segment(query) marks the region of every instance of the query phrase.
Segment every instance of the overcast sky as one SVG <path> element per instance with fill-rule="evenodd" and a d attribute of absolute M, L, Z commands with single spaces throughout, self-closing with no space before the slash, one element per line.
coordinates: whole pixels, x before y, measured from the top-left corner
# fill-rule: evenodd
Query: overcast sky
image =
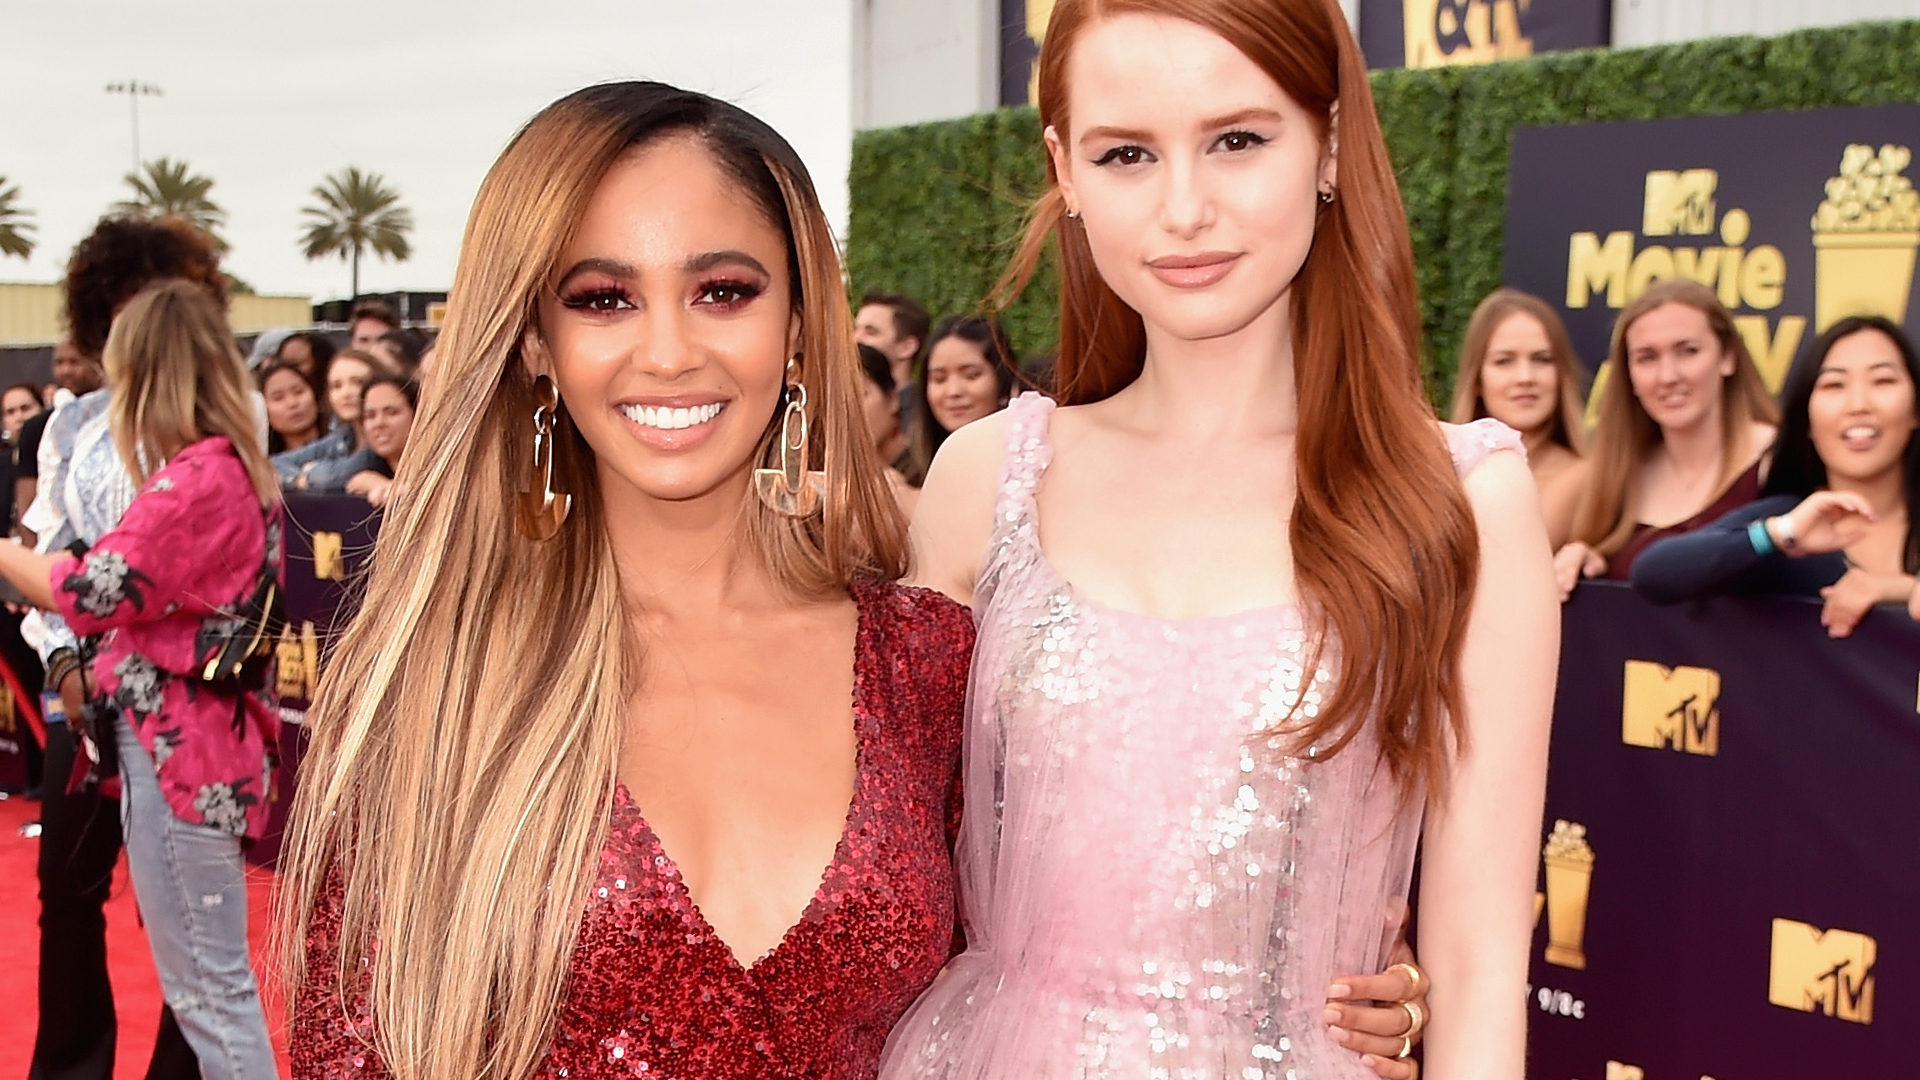
<path fill-rule="evenodd" d="M 338 259 L 308 263 L 298 250 L 302 208 L 323 176 L 351 164 L 383 174 L 415 214 L 414 255 L 407 263 L 362 262 L 362 291 L 447 288 L 470 203 L 486 170 L 516 129 L 547 103 L 584 84 L 647 77 L 713 93 L 746 107 L 788 137 L 808 165 L 837 230 L 844 227 L 851 128 L 848 0 L 549 0 L 330 0 L 4 0 L 0 15 L 0 173 L 21 189 L 20 204 L 36 213 L 38 247 L 30 261 L 0 256 L 0 281 L 56 281 L 71 249 L 109 204 L 130 194 L 122 180 L 133 164 L 128 97 L 105 93 L 107 83 L 135 79 L 160 86 L 165 96 L 139 100 L 140 155 L 183 159 L 216 182 L 211 195 L 228 213 L 229 269 L 263 292 L 343 297 L 349 290 L 349 269 Z"/>

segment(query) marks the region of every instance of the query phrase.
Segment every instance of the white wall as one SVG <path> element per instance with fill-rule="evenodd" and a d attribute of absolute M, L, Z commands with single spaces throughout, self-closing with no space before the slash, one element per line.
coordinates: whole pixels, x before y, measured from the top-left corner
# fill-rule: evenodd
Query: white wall
<path fill-rule="evenodd" d="M 1806 27 L 1831 26 L 1866 20 L 1920 18 L 1920 0 L 1613 0 L 1613 44 L 1618 47 L 1632 47 L 1732 35 L 1771 36 Z"/>
<path fill-rule="evenodd" d="M 995 108 L 998 96 L 999 0 L 850 0 L 853 8 L 853 43 L 852 118 L 855 129 L 891 126 L 963 116 Z"/>

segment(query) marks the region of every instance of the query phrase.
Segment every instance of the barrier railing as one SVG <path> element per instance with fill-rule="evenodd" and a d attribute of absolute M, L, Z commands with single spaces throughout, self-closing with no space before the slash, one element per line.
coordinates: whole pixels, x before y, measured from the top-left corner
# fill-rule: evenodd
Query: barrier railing
<path fill-rule="evenodd" d="M 1663 1080 L 1890 1075 L 1912 1070 L 1911 1032 L 1920 1015 L 1920 628 L 1900 608 L 1877 609 L 1846 640 L 1829 640 L 1811 600 L 1731 597 L 1665 609 L 1648 604 L 1624 586 L 1586 584 L 1565 607 L 1532 976 L 1531 1076 L 1543 1080 Z"/>

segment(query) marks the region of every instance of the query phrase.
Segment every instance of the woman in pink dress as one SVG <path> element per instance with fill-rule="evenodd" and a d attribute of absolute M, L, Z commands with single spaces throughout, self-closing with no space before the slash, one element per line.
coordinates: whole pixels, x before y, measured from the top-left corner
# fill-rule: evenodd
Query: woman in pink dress
<path fill-rule="evenodd" d="M 1023 279 L 1050 238 L 1058 237 L 1062 288 L 1059 408 L 1033 395 L 952 435 L 935 462 L 914 522 L 917 577 L 973 605 L 978 627 L 966 737 L 966 815 L 957 853 L 968 947 L 894 1032 L 883 1078 L 1357 1078 L 1386 1062 L 1349 1053 L 1321 1001 L 1335 973 L 1376 969 L 1388 924 L 1404 909 L 1416 840 L 1425 843 L 1419 948 L 1434 981 L 1425 1057 L 1429 1080 L 1521 1080 L 1524 1062 L 1525 984 L 1558 634 L 1548 542 L 1517 435 L 1495 422 L 1440 426 L 1422 390 L 1411 249 L 1359 52 L 1333 0 L 1059 0 L 1040 56 L 1039 91 L 1051 177 L 1014 278 Z"/>

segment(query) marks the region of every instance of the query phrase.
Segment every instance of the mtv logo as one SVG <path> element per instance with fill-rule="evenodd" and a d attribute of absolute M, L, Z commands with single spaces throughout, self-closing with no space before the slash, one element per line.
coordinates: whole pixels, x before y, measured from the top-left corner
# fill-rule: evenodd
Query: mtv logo
<path fill-rule="evenodd" d="M 1867 935 L 1839 929 L 1823 931 L 1805 923 L 1779 918 L 1773 919 L 1769 993 L 1770 1003 L 1803 1012 L 1818 1013 L 1861 1024 L 1872 1023 L 1874 984 L 1872 970 L 1877 958 L 1877 942 Z"/>
<path fill-rule="evenodd" d="M 1647 173 L 1645 179 L 1642 234 L 1649 237 L 1677 235 L 1708 235 L 1714 230 L 1717 171 L 1712 169 L 1694 169 L 1683 171 L 1654 170 Z"/>
<path fill-rule="evenodd" d="M 343 581 L 345 577 L 343 553 L 343 535 L 336 532 L 318 531 L 313 534 L 312 545 L 315 579 Z"/>
<path fill-rule="evenodd" d="M 1624 669 L 1622 736 L 1625 745 L 1682 751 L 1705 756 L 1717 755 L 1721 722 L 1718 704 L 1722 676 L 1712 669 L 1682 666 L 1671 668 L 1650 661 L 1628 660 Z"/>

